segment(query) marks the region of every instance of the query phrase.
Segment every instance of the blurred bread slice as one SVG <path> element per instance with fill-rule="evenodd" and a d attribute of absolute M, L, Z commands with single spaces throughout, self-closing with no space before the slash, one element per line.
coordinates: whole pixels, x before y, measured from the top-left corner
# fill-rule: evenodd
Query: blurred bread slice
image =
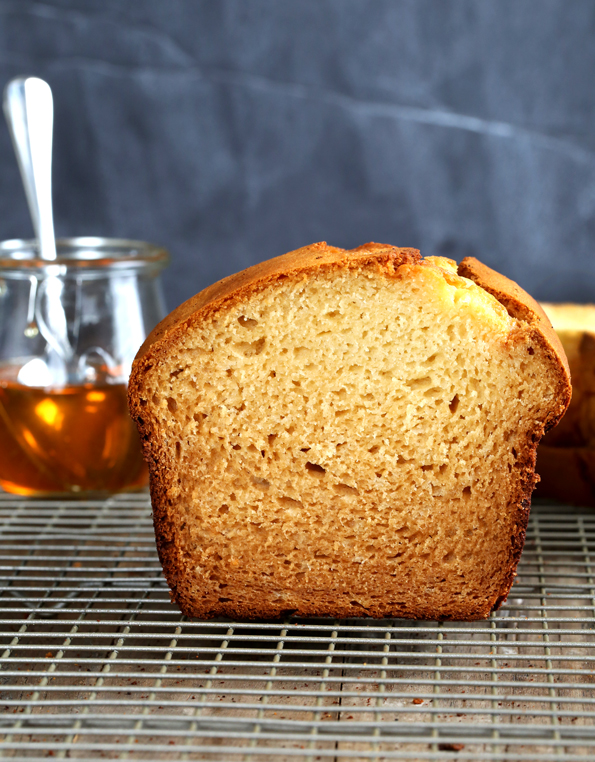
<path fill-rule="evenodd" d="M 542 306 L 560 339 L 568 359 L 572 383 L 572 400 L 567 412 L 557 427 L 546 435 L 538 450 L 537 470 L 541 478 L 536 491 L 536 496 L 552 498 L 579 505 L 595 505 L 595 304 L 543 303 Z"/>

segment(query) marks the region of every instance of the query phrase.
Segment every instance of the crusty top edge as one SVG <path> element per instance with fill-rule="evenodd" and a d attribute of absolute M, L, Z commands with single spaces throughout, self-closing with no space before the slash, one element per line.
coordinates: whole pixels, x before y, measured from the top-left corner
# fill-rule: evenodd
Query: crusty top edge
<path fill-rule="evenodd" d="M 543 344 L 552 358 L 558 361 L 561 370 L 560 379 L 559 406 L 560 412 L 556 419 L 548 421 L 548 429 L 556 424 L 564 413 L 570 402 L 572 391 L 569 364 L 561 342 L 544 310 L 538 302 L 513 281 L 482 263 L 474 257 L 467 257 L 458 265 L 458 274 L 471 280 L 496 298 L 507 310 L 510 316 L 526 323 L 535 328 L 542 338 Z"/>
<path fill-rule="evenodd" d="M 422 258 L 418 250 L 410 248 L 400 248 L 385 244 L 369 243 L 351 250 L 346 250 L 330 246 L 323 242 L 319 242 L 262 262 L 223 279 L 208 287 L 182 304 L 167 316 L 154 328 L 138 351 L 135 362 L 146 356 L 150 349 L 158 344 L 179 326 L 197 313 L 224 301 L 235 293 L 241 291 L 243 296 L 258 289 L 266 282 L 274 281 L 281 276 L 293 276 L 322 267 L 334 266 L 351 268 L 359 265 L 364 266 L 374 261 L 391 261 L 394 268 L 404 264 L 415 264 L 421 262 Z"/>

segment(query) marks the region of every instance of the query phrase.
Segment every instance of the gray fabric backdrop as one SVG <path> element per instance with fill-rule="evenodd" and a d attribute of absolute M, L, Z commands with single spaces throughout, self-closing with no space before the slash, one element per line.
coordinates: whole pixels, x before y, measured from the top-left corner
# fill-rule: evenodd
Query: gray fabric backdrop
<path fill-rule="evenodd" d="M 445 254 L 458 259 L 472 253 L 512 277 L 539 298 L 595 300 L 595 3 L 590 0 L 157 0 L 50 0 L 0 0 L 0 81 L 25 72 L 45 77 L 52 86 L 55 100 L 54 202 L 58 234 L 138 237 L 162 243 L 172 251 L 173 263 L 164 280 L 170 308 L 211 282 L 252 263 L 317 240 L 349 248 L 370 240 L 417 247 L 425 254 Z M 32 231 L 7 130 L 0 124 L 0 238 L 29 236 Z"/>

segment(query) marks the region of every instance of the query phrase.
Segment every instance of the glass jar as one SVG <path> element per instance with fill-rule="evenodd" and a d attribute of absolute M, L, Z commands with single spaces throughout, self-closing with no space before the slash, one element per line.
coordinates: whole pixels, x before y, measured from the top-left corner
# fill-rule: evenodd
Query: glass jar
<path fill-rule="evenodd" d="M 0 243 L 0 487 L 15 494 L 39 496 L 99 496 L 122 490 L 138 489 L 147 483 L 147 471 L 141 455 L 139 438 L 127 408 L 127 384 L 134 356 L 148 333 L 165 314 L 159 274 L 170 258 L 164 249 L 144 242 L 89 237 L 58 240 L 56 261 L 40 260 L 36 241 L 9 240 Z"/>

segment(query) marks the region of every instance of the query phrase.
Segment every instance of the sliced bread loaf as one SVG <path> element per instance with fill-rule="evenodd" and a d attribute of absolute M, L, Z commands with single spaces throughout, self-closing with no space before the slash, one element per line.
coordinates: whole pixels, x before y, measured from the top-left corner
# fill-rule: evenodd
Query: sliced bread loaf
<path fill-rule="evenodd" d="M 446 258 L 421 258 L 418 251 L 371 243 L 349 252 L 319 243 L 263 263 L 215 284 L 178 308 L 156 328 L 138 353 L 130 381 L 130 408 L 142 438 L 149 467 L 157 547 L 174 600 L 188 616 L 279 617 L 287 614 L 462 619 L 484 618 L 507 597 L 522 549 L 535 477 L 535 449 L 544 432 L 561 418 L 571 396 L 566 356 L 540 307 L 516 285 L 471 258 L 458 265 Z"/>

